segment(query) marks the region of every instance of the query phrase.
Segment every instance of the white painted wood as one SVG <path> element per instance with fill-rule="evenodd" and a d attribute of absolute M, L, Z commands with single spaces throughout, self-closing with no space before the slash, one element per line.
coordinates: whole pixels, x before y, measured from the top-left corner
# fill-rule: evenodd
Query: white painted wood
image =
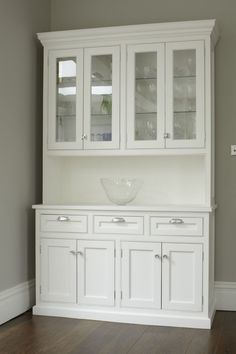
<path fill-rule="evenodd" d="M 161 306 L 161 244 L 148 242 L 143 243 L 139 242 L 122 242 L 122 272 L 121 287 L 122 291 L 121 306 L 124 307 L 147 308 L 154 308 L 159 309 Z"/>
<path fill-rule="evenodd" d="M 0 292 L 0 325 L 12 319 L 13 318 L 18 316 L 31 308 L 35 302 L 35 282 L 32 278 L 32 280 L 27 281 L 9 289 Z"/>
<path fill-rule="evenodd" d="M 117 234 L 142 235 L 144 232 L 144 221 L 142 216 L 129 216 L 120 214 L 118 215 L 95 215 L 94 218 L 94 225 L 93 227 L 94 233 L 105 234 Z"/>
<path fill-rule="evenodd" d="M 204 41 L 190 41 L 188 42 L 176 42 L 166 44 L 166 133 L 170 134 L 166 141 L 166 148 L 203 148 L 205 143 L 205 107 L 204 92 L 205 88 L 204 81 Z M 174 139 L 174 124 L 173 91 L 173 70 L 174 66 L 173 59 L 174 51 L 183 50 L 186 49 L 194 49 L 196 52 L 196 138 L 187 140 L 181 139 Z"/>
<path fill-rule="evenodd" d="M 202 311 L 202 272 L 203 268 L 202 263 L 203 259 L 202 254 L 202 244 L 173 244 L 167 243 L 162 245 L 162 256 L 163 260 L 162 265 L 162 305 L 163 309 L 170 310 L 197 311 Z"/>
<path fill-rule="evenodd" d="M 188 236 L 203 236 L 203 219 L 201 218 L 184 217 L 180 216 L 166 217 L 157 217 L 155 216 L 150 218 L 151 230 L 151 235 L 165 235 Z"/>
<path fill-rule="evenodd" d="M 165 76 L 164 67 L 164 44 L 141 44 L 137 45 L 128 45 L 127 48 L 127 147 L 132 149 L 163 148 L 164 146 L 164 121 L 165 109 L 164 105 L 165 93 L 165 89 L 164 91 L 165 84 L 164 80 Z M 135 106 L 136 97 L 135 93 L 136 89 L 135 83 L 136 75 L 135 77 L 136 67 L 136 54 L 141 53 L 151 53 L 156 53 L 157 57 L 157 75 L 156 79 L 157 91 L 157 106 L 155 107 L 156 113 L 156 119 L 157 133 L 156 140 L 135 140 L 135 121 L 136 117 Z"/>
<path fill-rule="evenodd" d="M 71 50 L 49 51 L 48 63 L 49 67 L 47 81 L 48 79 L 48 109 L 47 113 L 48 135 L 48 149 L 60 149 L 64 150 L 71 149 L 82 149 L 82 142 L 81 138 L 83 130 L 82 118 L 83 116 L 83 49 L 75 49 Z M 56 68 L 57 58 L 69 58 L 75 56 L 77 65 L 76 68 L 77 73 L 76 80 L 76 140 L 73 142 L 57 142 L 56 139 L 56 82 L 57 84 Z"/>
<path fill-rule="evenodd" d="M 155 41 L 160 38 L 170 38 L 173 42 L 173 38 L 199 37 L 210 36 L 214 46 L 219 38 L 219 32 L 216 20 L 211 19 L 209 20 L 188 21 L 176 22 L 159 23 L 135 25 L 94 28 L 78 30 L 63 31 L 39 33 L 38 37 L 45 47 L 54 47 L 55 43 L 59 46 L 64 46 L 69 41 L 69 46 L 74 46 L 81 41 L 85 46 L 90 46 L 90 42 L 96 35 L 97 42 L 98 42 L 110 39 L 114 41 L 116 38 L 126 40 L 143 40 L 143 38 L 151 38 L 153 43 L 153 37 Z"/>
<path fill-rule="evenodd" d="M 73 215 L 65 213 L 63 214 L 45 214 L 41 215 L 41 220 L 40 230 L 43 232 L 65 232 L 63 233 L 70 232 L 75 232 L 82 233 L 87 232 L 87 216 L 85 215 Z"/>
<path fill-rule="evenodd" d="M 78 304 L 103 305 L 113 306 L 115 294 L 114 293 L 115 271 L 114 266 L 114 241 L 104 241 L 80 240 L 77 247 L 78 253 L 77 271 L 78 279 Z"/>
<path fill-rule="evenodd" d="M 76 256 L 70 252 L 76 251 L 76 240 L 47 239 L 41 239 L 41 300 L 44 301 L 59 302 L 76 303 Z"/>
<path fill-rule="evenodd" d="M 119 133 L 120 127 L 119 120 L 120 112 L 119 114 L 120 104 L 120 49 L 118 46 L 114 47 L 105 47 L 89 48 L 85 49 L 84 74 L 84 87 L 85 91 L 84 98 L 84 133 L 87 137 L 84 141 L 84 147 L 86 150 L 91 149 L 119 149 Z M 91 61 L 93 56 L 98 56 L 101 55 L 112 55 L 112 141 L 91 141 L 91 73 Z"/>

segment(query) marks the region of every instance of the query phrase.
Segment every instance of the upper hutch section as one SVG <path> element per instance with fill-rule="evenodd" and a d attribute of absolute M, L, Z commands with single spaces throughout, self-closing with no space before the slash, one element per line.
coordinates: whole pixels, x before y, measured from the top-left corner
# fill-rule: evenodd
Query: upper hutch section
<path fill-rule="evenodd" d="M 117 156 L 176 154 L 206 154 L 211 149 L 211 123 L 213 115 L 212 82 L 213 49 L 218 37 L 215 20 L 127 26 L 44 33 L 38 35 L 45 49 L 44 92 L 44 144 L 45 152 L 53 155 L 90 156 L 108 155 Z"/>

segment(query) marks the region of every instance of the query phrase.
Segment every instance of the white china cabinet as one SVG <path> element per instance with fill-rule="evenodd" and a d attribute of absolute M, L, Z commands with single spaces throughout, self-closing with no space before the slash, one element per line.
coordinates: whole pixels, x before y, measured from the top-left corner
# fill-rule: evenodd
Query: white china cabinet
<path fill-rule="evenodd" d="M 159 325 L 210 328 L 215 309 L 214 284 L 214 49 L 218 36 L 215 20 L 128 26 L 44 33 L 37 35 L 44 47 L 43 194 L 43 204 L 34 206 L 36 210 L 36 304 L 33 310 L 35 315 L 47 315 Z M 137 177 L 143 179 L 143 185 L 135 200 L 127 206 L 110 205 L 100 184 L 100 177 Z"/>

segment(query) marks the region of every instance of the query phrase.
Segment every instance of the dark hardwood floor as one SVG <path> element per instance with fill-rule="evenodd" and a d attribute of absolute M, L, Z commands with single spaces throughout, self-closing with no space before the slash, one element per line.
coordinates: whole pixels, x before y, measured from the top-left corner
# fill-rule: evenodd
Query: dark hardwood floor
<path fill-rule="evenodd" d="M 212 330 L 206 330 L 148 326 L 71 319 L 37 316 L 32 316 L 31 312 L 28 312 L 8 322 L 0 327 L 0 354 L 34 354 L 38 353 L 59 354 L 123 354 L 127 353 L 132 354 L 236 354 L 236 312 L 217 312 L 215 318 Z"/>

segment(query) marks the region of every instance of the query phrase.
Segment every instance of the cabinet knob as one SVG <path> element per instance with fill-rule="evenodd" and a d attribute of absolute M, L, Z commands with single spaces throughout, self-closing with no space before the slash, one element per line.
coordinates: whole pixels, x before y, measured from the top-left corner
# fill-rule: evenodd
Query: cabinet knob
<path fill-rule="evenodd" d="M 74 255 L 76 255 L 76 251 L 72 250 L 69 252 Z"/>
<path fill-rule="evenodd" d="M 83 256 L 83 252 L 79 251 L 75 252 L 77 253 L 77 255 Z"/>
<path fill-rule="evenodd" d="M 70 221 L 70 218 L 66 216 L 58 216 L 57 221 L 62 222 L 66 222 Z"/>
<path fill-rule="evenodd" d="M 125 223 L 125 219 L 122 217 L 115 217 L 112 219 L 112 223 Z"/>
<path fill-rule="evenodd" d="M 168 259 L 169 258 L 168 255 L 164 254 L 163 257 L 163 259 Z"/>
<path fill-rule="evenodd" d="M 87 135 L 85 134 L 83 134 L 81 138 L 82 140 L 86 140 L 87 139 Z"/>
<path fill-rule="evenodd" d="M 155 257 L 157 259 L 161 259 L 161 256 L 158 254 L 156 254 Z"/>
<path fill-rule="evenodd" d="M 164 139 L 166 139 L 170 138 L 170 133 L 164 133 Z"/>

